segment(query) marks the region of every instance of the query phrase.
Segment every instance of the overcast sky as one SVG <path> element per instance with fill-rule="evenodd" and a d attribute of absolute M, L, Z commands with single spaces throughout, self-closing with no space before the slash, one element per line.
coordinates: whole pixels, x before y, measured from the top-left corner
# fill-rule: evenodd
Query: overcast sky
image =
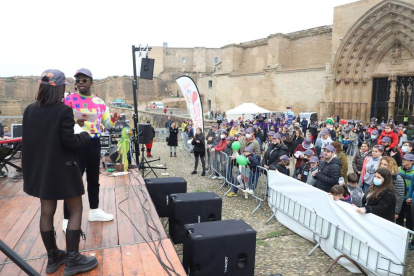
<path fill-rule="evenodd" d="M 72 76 L 76 70 L 82 67 L 89 68 L 97 79 L 115 75 L 132 75 L 132 62 L 131 45 L 148 44 L 154 46 L 162 46 L 165 41 L 169 47 L 219 47 L 232 43 L 239 43 L 262 38 L 275 33 L 286 33 L 326 25 L 333 24 L 333 7 L 357 1 L 355 0 L 318 0 L 314 1 L 304 0 L 256 0 L 252 1 L 214 0 L 205 1 L 191 0 L 149 0 L 145 1 L 121 0 L 114 1 L 98 0 L 45 1 L 27 0 L 0 0 L 0 77 L 38 75 L 45 69 L 53 68 L 62 70 L 67 76 Z"/>

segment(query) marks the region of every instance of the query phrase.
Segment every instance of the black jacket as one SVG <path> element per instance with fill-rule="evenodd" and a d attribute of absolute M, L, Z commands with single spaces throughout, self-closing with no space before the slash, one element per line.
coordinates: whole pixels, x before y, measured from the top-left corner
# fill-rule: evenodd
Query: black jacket
<path fill-rule="evenodd" d="M 263 158 L 263 165 L 265 165 L 274 167 L 279 163 L 281 155 L 287 155 L 288 153 L 288 148 L 283 144 L 281 143 L 277 145 L 271 144 L 265 154 Z"/>
<path fill-rule="evenodd" d="M 292 142 L 290 150 L 291 155 L 292 155 L 298 145 L 303 143 L 304 139 L 303 137 L 296 137 L 296 135 L 293 135 L 291 140 Z"/>
<path fill-rule="evenodd" d="M 378 195 L 378 198 L 374 199 L 371 197 L 366 200 L 366 193 L 362 200 L 362 204 L 366 209 L 366 213 L 372 213 L 389 221 L 394 222 L 395 216 L 396 196 L 389 188 Z"/>
<path fill-rule="evenodd" d="M 46 200 L 56 200 L 76 197 L 84 194 L 84 187 L 80 171 L 78 158 L 76 150 L 90 143 L 90 136 L 85 132 L 78 134 L 74 134 L 74 126 L 75 122 L 73 112 L 71 108 L 62 103 L 56 106 L 38 107 L 36 102 L 26 108 L 23 117 L 23 138 L 22 167 L 24 183 L 24 191 L 28 194 Z"/>
<path fill-rule="evenodd" d="M 205 138 L 202 132 L 200 135 L 195 135 L 192 141 L 192 145 L 194 145 L 194 153 L 200 153 L 204 154 L 206 149 L 205 148 Z M 197 141 L 200 141 L 200 143 L 197 143 Z"/>
<path fill-rule="evenodd" d="M 178 135 L 179 131 L 177 127 L 176 128 L 170 127 L 169 130 L 168 146 L 178 146 Z"/>
<path fill-rule="evenodd" d="M 316 181 L 315 187 L 324 191 L 329 192 L 334 185 L 338 184 L 338 183 L 340 176 L 340 168 L 341 164 L 339 160 L 335 157 L 329 162 L 323 161 L 320 163 L 318 171 L 315 177 Z"/>
<path fill-rule="evenodd" d="M 214 132 L 211 130 L 210 130 L 207 135 L 206 137 L 207 141 L 208 146 L 209 145 L 211 144 L 211 145 L 213 144 L 216 137 Z M 207 139 L 212 138 L 211 141 L 210 141 Z"/>

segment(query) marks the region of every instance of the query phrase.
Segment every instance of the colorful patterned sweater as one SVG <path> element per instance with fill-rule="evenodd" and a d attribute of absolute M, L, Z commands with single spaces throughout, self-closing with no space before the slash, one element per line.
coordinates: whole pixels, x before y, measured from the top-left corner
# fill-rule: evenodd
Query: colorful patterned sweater
<path fill-rule="evenodd" d="M 102 129 L 101 128 L 101 124 L 107 129 L 111 129 L 114 124 L 111 119 L 109 112 L 109 108 L 106 106 L 104 101 L 95 95 L 87 96 L 75 92 L 69 95 L 65 98 L 64 103 L 69 106 L 73 109 L 85 113 L 97 113 L 97 118 L 95 122 L 85 121 L 83 128 L 90 133 L 91 138 L 97 138 L 101 136 Z"/>
<path fill-rule="evenodd" d="M 399 166 L 399 174 L 401 175 L 405 182 L 406 186 L 405 195 L 405 199 L 407 199 L 411 197 L 412 195 L 409 194 L 409 191 L 412 185 L 413 181 L 414 170 L 414 166 L 407 170 L 404 169 L 402 165 L 400 168 Z"/>

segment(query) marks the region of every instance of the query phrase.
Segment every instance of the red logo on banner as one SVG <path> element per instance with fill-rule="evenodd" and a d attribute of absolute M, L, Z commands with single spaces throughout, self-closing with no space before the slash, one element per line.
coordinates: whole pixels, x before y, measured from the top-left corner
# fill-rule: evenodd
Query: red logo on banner
<path fill-rule="evenodd" d="M 192 98 L 192 102 L 193 104 L 197 101 L 198 97 L 198 93 L 195 91 L 193 91 Z"/>

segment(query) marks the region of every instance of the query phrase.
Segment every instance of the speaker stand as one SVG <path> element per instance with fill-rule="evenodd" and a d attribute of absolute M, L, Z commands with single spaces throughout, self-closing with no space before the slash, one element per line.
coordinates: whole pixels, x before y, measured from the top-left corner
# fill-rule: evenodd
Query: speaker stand
<path fill-rule="evenodd" d="M 158 179 L 158 176 L 154 170 L 155 169 L 160 169 L 165 170 L 168 168 L 164 167 L 154 167 L 150 165 L 150 163 L 158 161 L 160 161 L 160 158 L 156 158 L 158 159 L 148 161 L 145 157 L 145 152 L 146 150 L 144 144 L 141 144 L 141 160 L 138 165 L 139 170 L 141 170 L 141 174 L 143 178 L 145 178 L 151 173 L 153 173 Z M 151 170 L 146 174 L 145 175 L 145 170 L 147 169 Z"/>

